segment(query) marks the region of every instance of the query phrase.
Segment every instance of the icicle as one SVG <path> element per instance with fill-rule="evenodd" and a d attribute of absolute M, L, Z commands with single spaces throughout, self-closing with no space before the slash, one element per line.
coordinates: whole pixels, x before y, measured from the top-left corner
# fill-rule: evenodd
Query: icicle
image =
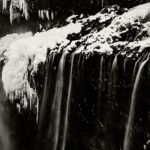
<path fill-rule="evenodd" d="M 51 20 L 55 19 L 54 18 L 54 13 L 55 12 L 51 11 Z"/>
<path fill-rule="evenodd" d="M 49 21 L 50 20 L 49 13 L 48 9 L 46 12 L 46 17 Z"/>
<path fill-rule="evenodd" d="M 13 23 L 13 19 L 16 18 L 20 19 L 19 18 L 20 14 L 18 11 L 18 13 L 14 13 L 13 9 L 13 5 L 15 5 L 16 9 L 17 7 L 18 9 L 23 11 L 23 14 L 22 15 L 26 18 L 24 19 L 29 20 L 29 18 L 28 5 L 26 1 L 27 0 L 12 1 L 14 0 L 12 0 L 10 6 L 9 11 L 10 15 L 10 19 L 11 25 Z"/>
<path fill-rule="evenodd" d="M 13 11 L 12 4 L 11 2 L 9 10 L 10 16 L 10 22 L 12 25 L 13 21 Z"/>
<path fill-rule="evenodd" d="M 30 97 L 29 99 L 30 103 L 30 111 L 32 107 L 32 94 L 30 89 L 29 93 Z"/>
<path fill-rule="evenodd" d="M 44 12 L 45 11 L 41 10 L 41 19 L 44 19 Z"/>
<path fill-rule="evenodd" d="M 11 103 L 13 103 L 14 97 L 13 96 L 13 92 L 10 92 L 9 95 L 9 99 Z"/>
<path fill-rule="evenodd" d="M 16 106 L 18 110 L 19 115 L 21 111 L 21 107 L 20 104 L 17 103 Z"/>
<path fill-rule="evenodd" d="M 15 90 L 15 99 L 19 99 L 19 91 L 17 90 Z"/>
<path fill-rule="evenodd" d="M 7 0 L 3 0 L 3 9 L 7 9 Z"/>
<path fill-rule="evenodd" d="M 46 10 L 43 10 L 43 15 L 45 20 L 46 14 Z"/>
<path fill-rule="evenodd" d="M 28 104 L 26 97 L 24 95 L 23 100 L 23 107 L 24 109 L 27 108 Z"/>
<path fill-rule="evenodd" d="M 25 2 L 24 0 L 19 0 L 19 6 L 20 10 L 22 10 Z"/>
<path fill-rule="evenodd" d="M 30 20 L 29 19 L 28 6 L 26 2 L 24 0 L 23 7 L 23 13 L 25 17 L 26 20 Z"/>

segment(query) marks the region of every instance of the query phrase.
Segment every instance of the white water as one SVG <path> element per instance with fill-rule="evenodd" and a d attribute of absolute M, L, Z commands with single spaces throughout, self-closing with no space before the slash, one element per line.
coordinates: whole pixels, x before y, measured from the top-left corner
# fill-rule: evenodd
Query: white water
<path fill-rule="evenodd" d="M 100 59 L 100 65 L 99 78 L 99 85 L 98 90 L 99 88 L 98 95 L 99 99 L 98 97 L 99 100 L 97 108 L 98 106 L 98 114 L 100 114 L 100 112 L 99 108 L 101 108 L 100 105 L 101 101 L 100 103 L 101 97 L 101 91 L 103 87 L 102 88 L 103 84 L 102 86 L 103 82 L 103 72 L 104 74 L 103 68 L 105 64 L 104 56 L 102 55 Z"/>
<path fill-rule="evenodd" d="M 130 109 L 129 118 L 127 124 L 125 136 L 123 148 L 123 150 L 131 150 L 132 138 L 133 128 L 134 122 L 133 124 L 135 113 L 135 107 L 137 98 L 140 85 L 142 74 L 145 66 L 149 60 L 149 58 L 146 59 L 146 60 L 142 62 L 138 71 L 134 85 L 133 91 L 132 94 Z"/>
<path fill-rule="evenodd" d="M 64 70 L 66 59 L 66 57 L 68 53 L 64 52 L 66 53 L 63 53 L 59 63 L 57 75 L 56 82 L 55 92 L 53 100 L 52 99 L 51 117 L 50 121 L 51 121 L 48 133 L 48 138 L 52 140 L 51 150 L 56 150 L 58 145 L 59 132 L 60 126 L 61 109 L 62 96 L 63 92 L 64 78 L 64 72 L 65 68 Z"/>
<path fill-rule="evenodd" d="M 68 126 L 68 122 L 69 110 L 70 103 L 72 91 L 72 83 L 73 69 L 73 65 L 74 61 L 75 53 L 73 53 L 71 59 L 70 71 L 69 82 L 68 93 L 66 107 L 65 118 L 64 125 L 63 140 L 61 150 L 65 150 L 66 138 Z"/>
<path fill-rule="evenodd" d="M 139 67 L 144 60 L 146 60 L 146 59 L 148 55 L 148 53 L 144 53 L 144 55 L 143 53 L 141 57 L 139 57 L 139 58 L 135 63 L 132 76 L 132 81 L 133 87 L 135 82 L 137 72 L 139 69 Z"/>
<path fill-rule="evenodd" d="M 49 76 L 48 72 L 48 70 L 45 76 L 45 81 L 44 88 L 43 92 L 44 90 L 43 97 L 41 105 L 40 112 L 39 111 L 40 116 L 36 117 L 38 118 L 39 126 L 40 129 L 41 127 L 42 122 L 44 122 L 43 117 L 44 119 L 45 112 L 45 108 L 47 104 L 48 103 L 44 100 L 47 99 L 47 90 L 46 90 L 48 86 L 48 80 L 49 78 L 48 74 Z M 53 64 L 54 60 L 53 58 L 56 56 L 50 53 L 50 55 L 48 63 L 49 63 Z M 38 110 L 38 107 L 37 108 Z"/>
<path fill-rule="evenodd" d="M 117 94 L 116 93 L 116 92 L 115 88 L 117 84 L 117 79 L 118 81 L 117 77 L 118 78 L 117 74 L 118 68 L 118 57 L 120 53 L 119 53 L 117 54 L 116 54 L 115 58 L 114 58 L 112 66 L 111 74 L 112 82 L 111 80 L 112 84 L 111 82 L 112 85 L 113 95 Z"/>

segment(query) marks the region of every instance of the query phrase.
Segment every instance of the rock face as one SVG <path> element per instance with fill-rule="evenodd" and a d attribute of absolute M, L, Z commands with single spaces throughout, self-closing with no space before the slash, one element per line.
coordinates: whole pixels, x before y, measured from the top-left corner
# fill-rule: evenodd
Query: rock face
<path fill-rule="evenodd" d="M 149 114 L 150 101 L 149 103 L 150 96 L 149 89 L 150 85 L 149 74 L 150 73 L 149 66 L 150 29 L 149 16 L 150 2 L 136 7 L 128 11 L 125 9 L 121 9 L 117 6 L 113 6 L 105 9 L 95 15 L 86 17 L 83 15 L 75 15 L 70 17 L 66 20 L 69 24 L 60 28 L 55 28 L 51 30 L 33 35 L 29 34 L 17 35 L 10 35 L 1 39 L 1 53 L 7 59 L 7 63 L 3 67 L 2 75 L 3 87 L 6 93 L 6 97 L 12 102 L 13 108 L 10 106 L 11 113 L 15 111 L 16 106 L 20 115 L 14 117 L 14 120 L 18 118 L 17 122 L 19 131 L 15 130 L 13 135 L 18 142 L 16 147 L 39 150 L 90 150 L 94 149 L 103 150 L 135 150 L 148 149 L 148 145 L 150 138 L 150 130 L 149 126 L 150 122 Z M 28 139 L 27 143 L 23 143 L 24 139 Z M 35 122 L 37 120 L 37 130 Z M 9 44 L 5 41 L 9 40 Z M 19 128 L 22 125 L 23 129 Z"/>

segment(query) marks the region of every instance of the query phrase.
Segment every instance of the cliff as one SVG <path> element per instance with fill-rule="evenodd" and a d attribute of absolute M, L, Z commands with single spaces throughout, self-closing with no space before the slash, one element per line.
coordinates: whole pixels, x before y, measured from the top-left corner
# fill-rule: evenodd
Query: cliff
<path fill-rule="evenodd" d="M 33 131 L 33 143 L 28 141 L 29 147 L 26 147 L 22 140 L 19 141 L 24 147 L 37 150 L 60 150 L 89 150 L 93 149 L 114 150 L 139 150 L 148 148 L 148 143 L 150 139 L 149 116 L 149 100 L 150 96 L 149 91 L 150 84 L 149 79 L 149 71 L 150 21 L 150 2 L 128 10 L 115 6 L 104 8 L 97 14 L 88 16 L 82 15 L 73 15 L 66 19 L 66 24 L 61 27 L 56 27 L 50 30 L 34 34 L 30 33 L 8 35 L 0 39 L 0 47 L 1 59 L 3 63 L 2 76 L 3 89 L 6 97 L 10 102 L 10 109 L 13 105 L 13 109 L 18 111 L 17 115 L 22 117 L 29 112 L 34 116 L 31 120 L 26 116 L 25 118 L 30 122 L 22 120 L 20 124 L 25 128 L 18 130 L 22 133 L 29 129 L 27 138 L 32 139 L 32 122 L 35 126 L 35 116 L 36 114 L 37 129 Z M 18 137 L 25 137 L 17 132 Z M 27 129 L 23 124 L 27 124 Z"/>

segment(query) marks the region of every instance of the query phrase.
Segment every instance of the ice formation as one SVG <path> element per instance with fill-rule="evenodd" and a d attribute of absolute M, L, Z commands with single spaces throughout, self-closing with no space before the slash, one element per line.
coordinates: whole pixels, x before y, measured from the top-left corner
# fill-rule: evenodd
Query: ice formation
<path fill-rule="evenodd" d="M 21 17 L 19 16 L 24 16 L 27 21 L 29 18 L 28 5 L 26 0 L 11 0 L 10 7 L 9 5 L 10 20 L 11 24 L 12 24 L 14 19 L 18 19 Z M 3 8 L 4 10 L 8 8 L 8 3 L 7 3 L 8 1 L 7 0 L 3 0 Z M 21 12 L 22 10 L 22 14 L 18 11 L 17 11 L 18 8 Z"/>
<path fill-rule="evenodd" d="M 49 10 L 38 10 L 38 14 L 39 18 L 44 19 L 42 20 L 46 19 L 50 20 Z"/>
<path fill-rule="evenodd" d="M 82 25 L 78 23 L 79 24 L 70 24 L 62 28 L 56 28 L 52 30 L 46 31 L 48 32 L 37 33 L 33 36 L 29 33 L 24 34 L 20 35 L 8 35 L 0 40 L 1 50 L 1 52 L 6 51 L 3 55 L 9 60 L 6 64 L 3 69 L 2 78 L 4 85 L 5 90 L 9 99 L 13 101 L 15 99 L 22 99 L 23 102 L 25 106 L 27 106 L 26 101 L 36 98 L 37 98 L 36 91 L 30 87 L 27 76 L 29 71 L 36 72 L 38 68 L 38 64 L 40 63 L 44 63 L 46 59 L 47 49 L 52 49 L 56 48 L 56 46 L 62 44 L 60 45 L 64 46 L 70 42 L 66 39 L 68 34 L 76 33 L 80 33 Z M 30 59 L 31 60 L 31 64 L 29 64 Z"/>

